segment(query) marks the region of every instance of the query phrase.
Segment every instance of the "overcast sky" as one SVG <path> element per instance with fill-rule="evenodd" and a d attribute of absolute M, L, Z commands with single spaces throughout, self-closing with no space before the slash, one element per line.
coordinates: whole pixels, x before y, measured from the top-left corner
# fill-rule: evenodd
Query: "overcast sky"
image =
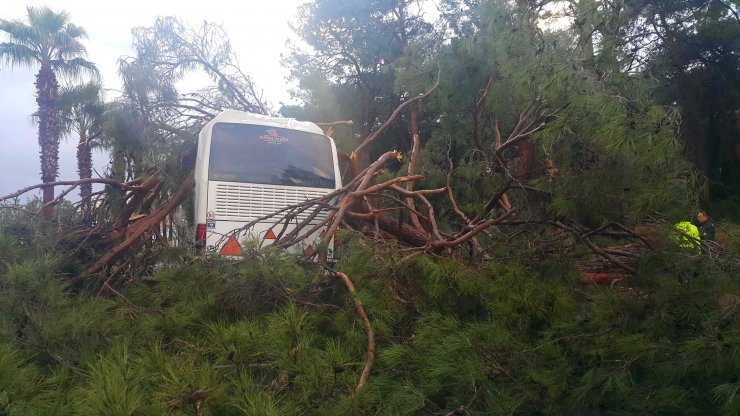
<path fill-rule="evenodd" d="M 133 55 L 131 44 L 131 29 L 140 26 L 152 26 L 157 16 L 176 16 L 192 26 L 200 25 L 205 20 L 223 25 L 228 33 L 233 47 L 246 73 L 251 74 L 257 85 L 264 90 L 266 98 L 278 109 L 281 102 L 288 102 L 290 85 L 286 83 L 287 70 L 280 65 L 280 53 L 287 53 L 286 40 L 296 38 L 287 24 L 295 20 L 298 6 L 307 0 L 244 0 L 240 2 L 213 0 L 202 2 L 190 2 L 170 0 L 131 0 L 120 2 L 81 0 L 51 0 L 44 2 L 34 1 L 5 0 L 0 8 L 0 19 L 26 19 L 26 7 L 47 5 L 55 11 L 64 10 L 70 13 L 71 21 L 87 30 L 88 38 L 85 42 L 89 59 L 97 64 L 100 70 L 105 88 L 120 89 L 120 83 L 116 71 L 118 58 L 123 55 Z M 1 196 L 26 186 L 40 183 L 37 135 L 36 128 L 30 123 L 30 116 L 36 109 L 34 79 L 37 68 L 26 69 L 0 66 L 0 192 Z M 60 146 L 60 180 L 76 179 L 76 145 L 72 139 Z M 103 154 L 95 154 L 95 165 L 99 170 L 105 166 L 107 159 Z M 4 33 L 0 33 L 0 42 L 7 40 Z"/>

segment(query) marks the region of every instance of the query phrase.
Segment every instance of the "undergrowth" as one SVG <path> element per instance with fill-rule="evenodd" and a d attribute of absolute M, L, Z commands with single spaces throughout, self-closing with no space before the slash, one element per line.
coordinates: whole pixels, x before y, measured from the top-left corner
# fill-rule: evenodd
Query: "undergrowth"
<path fill-rule="evenodd" d="M 241 261 L 201 260 L 180 252 L 163 253 L 163 262 L 151 276 L 122 283 L 118 289 L 127 302 L 92 283 L 83 288 L 66 284 L 66 271 L 75 267 L 54 254 L 20 252 L 12 238 L 0 235 L 0 414 L 9 415 L 421 415 L 446 414 L 501 415 L 740 414 L 740 337 L 738 265 L 732 254 L 717 258 L 687 254 L 666 246 L 642 257 L 638 263 L 639 278 L 616 287 L 589 287 L 581 285 L 573 265 L 554 257 L 528 261 L 502 261 L 483 267 L 431 254 L 400 266 L 398 249 L 374 245 L 357 236 L 347 235 L 336 268 L 350 275 L 376 332 L 378 356 L 367 386 L 355 395 L 354 390 L 365 361 L 367 335 L 344 285 L 315 266 L 300 266 L 295 257 L 281 252 L 248 250 Z"/>

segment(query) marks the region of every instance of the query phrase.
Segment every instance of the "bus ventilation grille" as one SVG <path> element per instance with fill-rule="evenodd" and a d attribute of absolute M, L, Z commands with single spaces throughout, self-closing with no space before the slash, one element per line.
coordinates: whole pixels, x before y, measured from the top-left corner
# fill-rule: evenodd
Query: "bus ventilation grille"
<path fill-rule="evenodd" d="M 249 221 L 275 212 L 283 208 L 325 195 L 334 189 L 318 190 L 310 189 L 275 187 L 267 185 L 252 185 L 229 183 L 227 184 L 216 184 L 215 195 L 215 211 L 217 219 L 235 221 Z M 311 222 L 318 222 L 326 217 L 328 211 L 323 211 Z M 297 216 L 298 221 L 309 217 L 310 212 L 304 212 Z"/>

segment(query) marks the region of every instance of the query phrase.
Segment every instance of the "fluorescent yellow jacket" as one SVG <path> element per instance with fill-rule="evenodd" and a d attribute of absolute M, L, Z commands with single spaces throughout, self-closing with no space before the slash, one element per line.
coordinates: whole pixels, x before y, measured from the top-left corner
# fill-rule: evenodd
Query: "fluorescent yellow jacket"
<path fill-rule="evenodd" d="M 699 241 L 700 239 L 698 228 L 689 221 L 678 222 L 675 226 L 676 231 L 673 237 L 674 241 L 682 248 L 689 248 L 700 249 Z"/>

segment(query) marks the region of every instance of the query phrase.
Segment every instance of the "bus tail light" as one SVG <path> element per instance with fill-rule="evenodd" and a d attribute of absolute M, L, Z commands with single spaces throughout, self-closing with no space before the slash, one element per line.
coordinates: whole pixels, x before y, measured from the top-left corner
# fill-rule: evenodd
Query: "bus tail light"
<path fill-rule="evenodd" d="M 205 241 L 206 239 L 206 224 L 202 223 L 201 224 L 197 224 L 196 233 L 196 240 L 199 241 Z"/>

